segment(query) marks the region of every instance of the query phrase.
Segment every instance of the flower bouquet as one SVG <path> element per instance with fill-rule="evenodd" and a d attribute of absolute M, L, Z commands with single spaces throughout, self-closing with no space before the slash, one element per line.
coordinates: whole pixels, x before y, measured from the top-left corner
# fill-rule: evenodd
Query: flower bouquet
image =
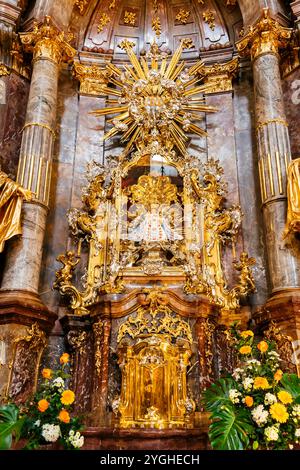
<path fill-rule="evenodd" d="M 38 390 L 30 401 L 25 405 L 18 407 L 14 404 L 6 405 L 0 408 L 0 445 L 3 437 L 2 448 L 5 447 L 5 438 L 7 444 L 11 443 L 11 435 L 13 431 L 17 438 L 24 438 L 27 442 L 24 449 L 34 449 L 43 445 L 56 443 L 60 443 L 65 449 L 78 449 L 84 445 L 84 438 L 79 432 L 82 426 L 78 417 L 72 416 L 72 409 L 75 399 L 75 395 L 73 391 L 66 388 L 65 383 L 69 376 L 65 370 L 69 360 L 69 355 L 65 352 L 60 358 L 60 368 L 56 371 L 46 368 L 42 370 L 43 381 Z M 12 431 L 5 434 L 5 429 Z M 1 436 L 1 423 L 3 432 Z"/>
<path fill-rule="evenodd" d="M 256 341 L 253 332 L 249 330 L 240 332 L 235 329 L 231 329 L 232 339 L 238 355 L 238 367 L 233 372 L 232 376 L 222 378 L 208 388 L 204 393 L 204 406 L 211 414 L 211 424 L 209 430 L 209 437 L 212 448 L 218 450 L 269 449 L 280 450 L 293 448 L 294 444 L 300 443 L 300 380 L 297 375 L 284 373 L 280 367 L 280 356 L 277 352 L 274 343 L 268 340 Z"/>

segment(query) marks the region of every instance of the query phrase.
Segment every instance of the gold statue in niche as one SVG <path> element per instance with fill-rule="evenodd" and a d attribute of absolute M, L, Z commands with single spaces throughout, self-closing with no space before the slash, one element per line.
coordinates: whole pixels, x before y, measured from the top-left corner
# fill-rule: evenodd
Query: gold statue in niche
<path fill-rule="evenodd" d="M 286 227 L 282 238 L 286 238 L 290 233 L 296 232 L 300 232 L 300 158 L 299 158 L 292 161 L 289 166 L 288 171 L 288 183 L 287 187 L 288 205 Z"/>
<path fill-rule="evenodd" d="M 13 237 L 13 236 L 22 234 L 21 219 L 22 200 L 30 201 L 32 196 L 31 191 L 25 189 L 17 183 L 9 178 L 7 174 L 0 170 L 0 253 L 4 250 L 5 241 Z"/>
<path fill-rule="evenodd" d="M 187 371 L 191 354 L 192 333 L 188 323 L 173 313 L 167 305 L 167 296 L 160 290 L 154 289 L 150 291 L 144 290 L 146 300 L 141 302 L 142 306 L 121 325 L 118 332 L 118 349 L 119 363 L 122 373 L 121 395 L 111 404 L 117 419 L 115 425 L 122 428 L 133 427 L 165 429 L 175 427 L 193 427 L 193 421 L 195 405 L 192 399 L 188 396 L 187 377 Z"/>

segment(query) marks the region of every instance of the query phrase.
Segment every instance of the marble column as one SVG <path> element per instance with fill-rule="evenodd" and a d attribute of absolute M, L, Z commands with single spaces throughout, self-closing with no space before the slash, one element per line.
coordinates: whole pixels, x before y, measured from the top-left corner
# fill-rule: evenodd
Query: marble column
<path fill-rule="evenodd" d="M 299 31 L 300 31 L 300 0 L 296 0 L 292 2 L 291 5 L 290 4 L 293 13 L 296 18 L 295 24 L 296 24 Z"/>
<path fill-rule="evenodd" d="M 16 35 L 15 31 L 17 22 L 21 13 L 20 2 L 17 0 L 11 0 L 9 1 L 0 1 L 0 64 L 4 64 L 5 66 L 10 68 L 12 66 L 13 58 L 11 54 L 12 44 L 14 40 Z"/>
<path fill-rule="evenodd" d="M 7 262 L 3 278 L 2 289 L 11 291 L 22 290 L 30 291 L 37 294 L 38 290 L 44 236 L 49 199 L 53 146 L 55 135 L 55 126 L 59 65 L 62 60 L 72 58 L 76 51 L 69 45 L 70 35 L 61 34 L 53 24 L 49 17 L 45 17 L 44 23 L 39 27 L 35 26 L 32 32 L 19 34 L 25 50 L 33 52 L 33 69 L 25 123 L 23 132 L 17 179 L 20 184 L 34 193 L 33 202 L 24 204 L 23 217 L 23 234 L 22 238 L 14 240 L 7 255 Z"/>
<path fill-rule="evenodd" d="M 291 30 L 282 27 L 269 16 L 268 9 L 264 9 L 262 19 L 248 31 L 241 41 L 237 42 L 237 48 L 242 56 L 250 54 L 252 59 L 255 93 L 256 127 L 259 162 L 259 168 L 262 204 L 268 259 L 269 274 L 272 293 L 274 294 L 283 290 L 299 288 L 300 284 L 300 266 L 299 261 L 293 252 L 283 241 L 282 237 L 285 225 L 287 200 L 286 201 L 287 170 L 291 157 L 288 127 L 285 115 L 280 73 L 278 47 L 286 45 L 291 35 Z"/>

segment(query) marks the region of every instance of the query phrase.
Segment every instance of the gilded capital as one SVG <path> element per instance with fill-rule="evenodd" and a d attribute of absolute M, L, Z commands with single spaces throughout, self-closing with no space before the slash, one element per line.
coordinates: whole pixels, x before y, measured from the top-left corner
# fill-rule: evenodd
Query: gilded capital
<path fill-rule="evenodd" d="M 10 74 L 10 69 L 5 65 L 1 63 L 0 64 L 0 76 L 5 76 Z"/>
<path fill-rule="evenodd" d="M 41 59 L 48 59 L 58 64 L 62 61 L 67 61 L 73 58 L 76 52 L 74 48 L 71 47 L 70 42 L 73 38 L 73 34 L 69 32 L 67 33 L 58 30 L 52 21 L 51 17 L 46 16 L 43 23 L 39 26 L 36 22 L 32 31 L 27 33 L 20 33 L 20 39 L 26 52 L 33 52 L 34 60 Z"/>
<path fill-rule="evenodd" d="M 234 59 L 226 63 L 219 63 L 211 65 L 204 65 L 203 67 L 199 68 L 198 73 L 205 83 L 211 87 L 206 91 L 206 94 L 216 93 L 221 92 L 232 91 L 233 88 L 232 83 L 233 78 L 235 77 L 238 71 L 239 65 L 238 59 Z"/>
<path fill-rule="evenodd" d="M 288 41 L 291 37 L 292 33 L 292 29 L 283 27 L 277 21 L 270 17 L 269 10 L 268 8 L 264 8 L 262 17 L 255 25 L 251 26 L 245 33 L 241 40 L 236 43 L 237 49 L 241 57 L 244 57 L 250 55 L 253 61 L 254 60 L 261 55 L 271 53 L 278 54 L 279 48 L 286 47 Z"/>
<path fill-rule="evenodd" d="M 76 79 L 80 81 L 80 93 L 83 94 L 96 95 L 100 95 L 104 96 L 107 94 L 106 89 L 109 79 L 111 75 L 111 72 L 105 68 L 102 68 L 96 65 L 83 65 L 78 62 L 74 63 L 73 74 Z"/>

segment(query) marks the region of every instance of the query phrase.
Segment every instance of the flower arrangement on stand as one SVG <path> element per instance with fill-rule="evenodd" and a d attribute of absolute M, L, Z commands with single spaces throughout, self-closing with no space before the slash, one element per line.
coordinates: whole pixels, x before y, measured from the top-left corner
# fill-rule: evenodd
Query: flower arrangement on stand
<path fill-rule="evenodd" d="M 24 438 L 26 441 L 25 449 L 33 449 L 48 444 L 60 443 L 66 449 L 78 449 L 82 447 L 84 443 L 84 438 L 80 433 L 82 426 L 79 418 L 73 416 L 72 410 L 75 400 L 75 396 L 74 392 L 66 387 L 66 380 L 70 377 L 66 371 L 66 367 L 69 362 L 69 354 L 65 353 L 60 358 L 60 367 L 56 370 L 45 368 L 42 371 L 43 381 L 38 390 L 26 405 L 18 407 L 14 404 L 9 404 L 0 408 L 0 447 L 5 448 L 5 440 L 11 443 L 11 434 L 14 432 L 17 438 Z M 9 424 L 9 413 L 12 421 Z M 15 425 L 12 423 L 13 415 Z M 9 425 L 5 427 L 5 422 Z M 7 431 L 5 436 L 5 428 Z"/>
<path fill-rule="evenodd" d="M 257 341 L 252 330 L 239 331 L 232 327 L 231 334 L 231 339 L 238 356 L 238 367 L 234 370 L 232 375 L 218 380 L 207 389 L 204 394 L 204 406 L 211 415 L 211 422 L 209 430 L 209 437 L 212 448 L 218 450 L 227 450 L 260 449 L 275 450 L 292 449 L 294 445 L 300 443 L 300 380 L 296 374 L 283 373 L 280 356 L 276 350 L 275 344 L 268 340 Z"/>

